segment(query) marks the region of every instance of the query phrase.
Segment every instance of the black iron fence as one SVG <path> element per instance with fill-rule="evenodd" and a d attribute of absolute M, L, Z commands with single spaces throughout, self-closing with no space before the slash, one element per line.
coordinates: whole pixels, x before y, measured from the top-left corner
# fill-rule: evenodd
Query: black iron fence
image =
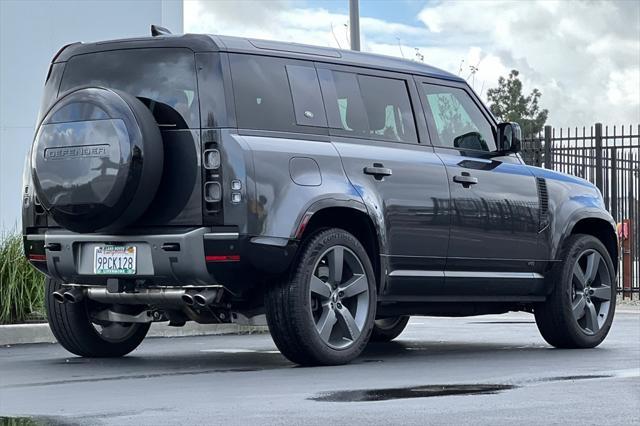
<path fill-rule="evenodd" d="M 596 185 L 602 193 L 607 207 L 618 224 L 618 233 L 620 240 L 620 255 L 618 290 L 625 298 L 639 297 L 640 291 L 640 125 L 635 126 L 609 127 L 598 123 L 590 127 L 558 129 L 546 125 L 543 133 L 524 139 L 522 149 L 522 156 L 526 163 L 578 176 L 588 180 Z"/>

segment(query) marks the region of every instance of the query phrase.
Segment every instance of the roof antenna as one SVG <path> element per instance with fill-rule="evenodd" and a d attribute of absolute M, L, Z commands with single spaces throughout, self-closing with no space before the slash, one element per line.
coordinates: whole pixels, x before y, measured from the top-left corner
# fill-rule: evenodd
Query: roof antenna
<path fill-rule="evenodd" d="M 171 31 L 164 27 L 157 25 L 152 24 L 151 27 L 151 35 L 154 37 L 162 35 L 172 35 Z"/>
<path fill-rule="evenodd" d="M 334 30 L 333 24 L 334 23 L 330 22 L 331 30 L 333 36 L 337 44 L 339 49 L 342 49 L 337 37 Z"/>
<path fill-rule="evenodd" d="M 401 37 L 396 36 L 398 47 L 399 47 L 402 58 L 405 59 L 404 53 L 403 52 L 401 43 L 400 38 Z"/>

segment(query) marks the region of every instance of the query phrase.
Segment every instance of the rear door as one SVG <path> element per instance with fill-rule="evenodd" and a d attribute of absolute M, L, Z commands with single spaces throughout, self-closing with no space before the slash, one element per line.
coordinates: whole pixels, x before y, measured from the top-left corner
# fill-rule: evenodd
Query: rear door
<path fill-rule="evenodd" d="M 449 192 L 444 166 L 428 143 L 424 121 L 416 121 L 414 113 L 419 104 L 415 85 L 412 80 L 401 75 L 354 68 L 317 64 L 332 143 L 339 152 L 348 177 L 373 214 L 380 216 L 385 226 L 379 231 L 386 243 L 386 247 L 381 247 L 381 254 L 386 261 L 388 280 L 382 294 L 395 297 L 404 296 L 408 297 L 435 292 L 443 285 L 443 272 L 449 232 Z M 418 105 L 412 104 L 412 96 Z"/>
<path fill-rule="evenodd" d="M 60 96 L 78 88 L 87 86 L 102 87 L 120 90 L 137 97 L 150 109 L 158 124 L 163 139 L 164 161 L 162 178 L 159 191 L 147 211 L 134 226 L 197 226 L 202 224 L 202 179 L 200 169 L 200 118 L 196 71 L 196 60 L 192 50 L 184 48 L 151 48 L 127 49 L 123 48 L 73 56 L 66 64 L 60 88 Z"/>
<path fill-rule="evenodd" d="M 445 289 L 448 294 L 492 297 L 498 295 L 529 295 L 542 290 L 541 257 L 537 234 L 541 230 L 537 180 L 515 155 L 497 155 L 495 128 L 493 121 L 465 85 L 426 79 L 418 79 L 430 133 L 438 155 L 445 164 L 451 196 L 451 233 L 447 257 Z"/>

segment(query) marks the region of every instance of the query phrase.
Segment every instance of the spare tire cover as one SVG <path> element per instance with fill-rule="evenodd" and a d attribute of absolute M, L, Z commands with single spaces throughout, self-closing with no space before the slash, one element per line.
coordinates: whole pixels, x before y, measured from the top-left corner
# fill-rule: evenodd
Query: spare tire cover
<path fill-rule="evenodd" d="M 74 232 L 112 231 L 129 225 L 143 214 L 157 192 L 163 165 L 163 151 L 161 134 L 153 116 L 147 107 L 135 97 L 117 90 L 95 87 L 77 89 L 59 99 L 49 110 L 37 131 L 32 152 L 32 175 L 36 194 L 43 206 L 57 223 Z"/>

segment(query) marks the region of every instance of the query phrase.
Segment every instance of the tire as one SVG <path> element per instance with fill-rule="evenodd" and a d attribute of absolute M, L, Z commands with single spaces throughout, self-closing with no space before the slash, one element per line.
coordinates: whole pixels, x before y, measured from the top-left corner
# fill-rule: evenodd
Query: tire
<path fill-rule="evenodd" d="M 599 240 L 589 235 L 578 234 L 570 236 L 564 245 L 559 257 L 562 261 L 555 264 L 547 278 L 551 280 L 552 290 L 546 301 L 535 306 L 534 311 L 537 326 L 543 338 L 551 345 L 558 348 L 592 348 L 598 346 L 606 337 L 610 329 L 615 312 L 616 290 L 615 271 L 613 263 L 607 250 Z M 597 265 L 590 268 L 590 264 Z"/>
<path fill-rule="evenodd" d="M 353 235 L 342 229 L 331 228 L 309 236 L 301 245 L 300 253 L 289 277 L 269 287 L 265 296 L 266 319 L 274 342 L 283 355 L 293 362 L 304 366 L 321 365 L 338 365 L 348 363 L 357 357 L 367 345 L 374 324 L 376 305 L 376 291 L 375 276 L 371 262 L 364 247 Z M 337 264 L 343 265 L 339 272 Z"/>
<path fill-rule="evenodd" d="M 399 316 L 397 317 L 385 318 L 377 319 L 374 323 L 374 325 L 370 341 L 374 342 L 390 342 L 401 334 L 407 326 L 410 316 Z"/>
<path fill-rule="evenodd" d="M 163 169 L 164 155 L 162 138 L 159 128 L 150 110 L 136 97 L 118 90 L 96 87 L 87 87 L 72 91 L 58 99 L 48 111 L 38 129 L 34 141 L 31 160 L 32 175 L 35 192 L 42 205 L 57 223 L 72 231 L 80 233 L 116 231 L 133 223 L 147 210 L 155 195 L 160 183 Z"/>
<path fill-rule="evenodd" d="M 76 303 L 57 303 L 51 294 L 62 287 L 58 281 L 47 277 L 45 287 L 46 291 L 45 300 L 45 306 L 50 327 L 57 340 L 65 349 L 74 354 L 84 357 L 121 357 L 131 352 L 143 341 L 150 327 L 150 323 L 120 324 L 111 323 L 110 327 L 118 327 L 117 331 L 123 331 L 121 338 L 107 338 L 103 335 L 105 328 L 100 332 L 91 322 L 88 311 L 88 299 L 84 299 Z"/>

